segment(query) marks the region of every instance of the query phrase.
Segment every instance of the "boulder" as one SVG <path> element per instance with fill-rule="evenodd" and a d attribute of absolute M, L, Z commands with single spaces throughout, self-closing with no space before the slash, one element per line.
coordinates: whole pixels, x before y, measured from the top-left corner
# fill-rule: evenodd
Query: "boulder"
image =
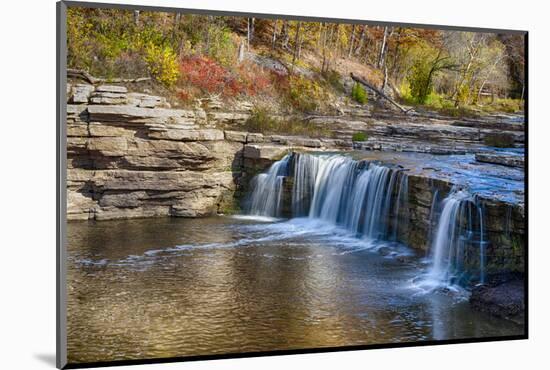
<path fill-rule="evenodd" d="M 92 105 L 87 108 L 90 121 L 108 122 L 112 121 L 117 122 L 138 123 L 179 124 L 195 124 L 195 115 L 193 111 L 180 109 L 167 109 L 161 108 L 153 109 L 137 107 L 126 105 L 116 106 L 118 105 Z"/>
<path fill-rule="evenodd" d="M 128 104 L 138 107 L 147 108 L 156 108 L 160 107 L 165 108 L 169 108 L 169 105 L 164 97 L 155 96 L 139 93 L 128 93 L 127 96 L 128 100 Z"/>
<path fill-rule="evenodd" d="M 264 135 L 260 133 L 248 133 L 247 136 L 246 142 L 249 143 L 263 143 L 265 140 Z"/>
<path fill-rule="evenodd" d="M 525 298 L 524 281 L 521 279 L 516 279 L 506 282 L 488 285 L 475 286 L 472 292 L 469 301 L 472 308 L 500 317 L 520 322 L 524 322 L 522 318 L 525 312 Z"/>
<path fill-rule="evenodd" d="M 524 156 L 522 155 L 493 154 L 485 153 L 477 153 L 475 156 L 476 161 L 485 163 L 489 163 L 502 165 L 512 167 L 517 167 L 524 168 Z"/>
<path fill-rule="evenodd" d="M 253 145 L 249 144 L 244 146 L 244 157 L 250 159 L 257 159 L 278 160 L 282 158 L 286 154 L 289 152 L 290 148 L 284 146 L 268 145 L 263 145 L 259 144 Z"/>
<path fill-rule="evenodd" d="M 248 142 L 247 141 L 247 132 L 235 131 L 230 131 L 226 130 L 225 132 L 224 130 L 225 138 L 226 140 L 244 143 Z"/>
<path fill-rule="evenodd" d="M 104 92 L 98 92 L 97 90 L 91 94 L 89 101 L 92 104 L 96 104 L 119 105 L 127 103 L 127 98 L 126 94 L 122 93 Z"/>
<path fill-rule="evenodd" d="M 245 123 L 251 115 L 248 113 L 226 112 L 211 111 L 207 113 L 208 120 L 215 124 L 229 125 L 236 124 L 241 125 Z"/>
<path fill-rule="evenodd" d="M 85 84 L 75 84 L 73 87 L 72 91 L 72 95 L 70 98 L 70 102 L 74 103 L 75 104 L 87 103 L 91 93 L 95 90 L 93 85 Z"/>

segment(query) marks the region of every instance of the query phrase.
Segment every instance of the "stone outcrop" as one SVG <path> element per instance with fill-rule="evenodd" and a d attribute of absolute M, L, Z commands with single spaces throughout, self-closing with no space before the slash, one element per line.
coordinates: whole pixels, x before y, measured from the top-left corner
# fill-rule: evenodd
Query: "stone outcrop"
<path fill-rule="evenodd" d="M 391 197 L 393 198 L 391 203 L 395 205 L 398 195 L 408 199 L 398 210 L 398 214 L 394 213 L 395 209 L 391 207 L 388 220 L 400 220 L 386 225 L 389 235 L 395 235 L 398 241 L 412 247 L 425 254 L 430 250 L 433 236 L 437 226 L 438 218 L 433 215 L 433 204 L 439 202 L 449 194 L 454 185 L 450 180 L 443 177 L 439 177 L 432 171 L 411 171 L 402 167 L 403 172 L 407 177 L 408 184 L 406 193 L 399 195 L 399 187 L 395 187 Z M 485 273 L 489 276 L 494 274 L 523 272 L 525 267 L 525 229 L 524 208 L 522 203 L 514 203 L 496 198 L 478 196 L 478 202 L 483 211 L 483 235 L 485 246 L 484 259 Z M 475 241 L 472 245 L 466 244 L 464 256 L 464 269 L 472 271 L 479 271 L 480 261 L 479 245 Z M 265 144 L 259 147 L 249 147 L 244 153 L 251 153 L 267 162 L 272 162 L 283 156 L 287 152 L 274 150 Z M 283 185 L 288 189 L 283 192 L 281 203 L 282 214 L 287 217 L 292 216 L 291 206 L 292 198 L 292 185 L 295 180 L 291 175 L 284 179 Z M 290 167 L 293 168 L 294 155 L 290 162 Z M 311 198 L 311 194 L 303 194 L 304 198 Z M 262 167 L 267 167 L 269 163 L 263 163 Z M 359 166 L 367 163 L 360 161 Z"/>
<path fill-rule="evenodd" d="M 225 140 L 223 131 L 204 126 L 205 113 L 200 110 L 170 109 L 164 98 L 137 93 L 127 93 L 126 88 L 119 86 L 95 86 L 79 84 L 69 88 L 69 103 L 67 107 L 68 199 L 68 219 L 106 219 L 163 216 L 199 217 L 217 212 L 220 201 L 227 193 L 233 194 L 237 185 L 242 162 L 243 144 Z"/>
<path fill-rule="evenodd" d="M 327 139 L 253 133 L 239 130 L 249 112 L 223 112 L 216 102 L 203 102 L 192 109 L 171 109 L 164 98 L 129 92 L 124 87 L 107 85 L 95 87 L 91 85 L 77 84 L 68 86 L 67 125 L 68 183 L 68 219 L 106 219 L 163 216 L 196 217 L 233 211 L 244 197 L 251 179 L 291 151 L 310 151 L 351 149 L 352 141 L 344 136 Z M 415 122 L 399 124 L 362 119 L 324 118 L 312 118 L 319 124 L 335 123 L 336 129 L 344 127 L 351 132 L 365 131 L 377 136 L 361 143 L 355 143 L 356 148 L 375 150 L 421 151 L 440 154 L 460 154 L 472 150 L 472 145 L 480 145 L 487 124 L 478 125 L 468 122 L 462 126 L 435 122 L 425 125 Z M 496 271 L 522 271 L 524 267 L 524 210 L 522 204 L 512 204 L 496 199 L 480 198 L 485 214 L 485 232 L 488 243 L 486 254 L 487 274 Z M 420 250 L 428 251 L 431 233 L 435 226 L 430 218 L 434 194 L 444 198 L 453 185 L 447 179 L 427 172 L 408 174 L 408 206 L 400 209 L 402 222 L 396 232 L 400 241 Z M 479 161 L 519 167 L 522 157 L 480 152 L 475 158 Z M 479 263 L 479 254 L 472 253 L 467 262 L 474 265 Z M 523 132 L 512 131 L 519 142 Z M 285 186 L 293 186 L 290 178 L 285 181 Z"/>
<path fill-rule="evenodd" d="M 487 153 L 476 153 L 475 157 L 476 161 L 485 163 L 489 163 L 502 165 L 511 167 L 515 167 L 524 168 L 524 156 L 520 155 L 514 155 Z"/>
<path fill-rule="evenodd" d="M 251 178 L 268 167 L 292 148 L 313 149 L 333 148 L 343 144 L 351 146 L 351 142 L 346 143 L 280 135 L 268 136 L 258 133 L 218 129 L 230 123 L 237 127 L 248 118 L 248 113 L 222 112 L 216 102 L 203 102 L 194 109 L 172 109 L 164 98 L 145 94 L 128 92 L 124 86 L 75 84 L 68 86 L 67 127 L 68 190 L 68 219 L 109 219 L 164 216 L 195 217 L 205 216 L 220 212 L 227 212 L 236 207 Z M 214 105 L 206 112 L 203 106 Z"/>
<path fill-rule="evenodd" d="M 472 308 L 520 323 L 524 323 L 525 303 L 525 286 L 523 278 L 513 278 L 507 281 L 491 283 L 474 287 L 470 299 L 470 304 Z"/>
<path fill-rule="evenodd" d="M 387 116 L 382 113 L 366 115 L 361 115 L 361 111 L 353 110 L 349 112 L 350 116 L 340 117 L 316 117 L 310 120 L 311 123 L 320 126 L 330 127 L 339 139 L 351 140 L 354 133 L 360 132 L 366 134 L 368 140 L 364 142 L 359 142 L 355 144 L 356 149 L 371 150 L 400 151 L 406 151 L 439 154 L 458 154 L 468 151 L 475 151 L 476 147 L 481 145 L 496 132 L 510 137 L 512 144 L 519 147 L 523 146 L 524 142 L 523 122 L 491 119 L 479 120 L 466 120 L 458 121 L 438 116 L 431 117 L 425 115 L 413 117 L 407 116 L 400 117 L 393 113 Z"/>

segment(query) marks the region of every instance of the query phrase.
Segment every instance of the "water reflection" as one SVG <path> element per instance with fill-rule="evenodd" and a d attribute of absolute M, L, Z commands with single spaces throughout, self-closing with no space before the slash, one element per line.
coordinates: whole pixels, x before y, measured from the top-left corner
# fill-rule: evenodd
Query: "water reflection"
<path fill-rule="evenodd" d="M 168 219 L 72 223 L 68 225 L 69 256 L 68 271 L 68 350 L 70 362 L 82 362 L 303 348 L 521 334 L 524 327 L 471 311 L 467 303 L 444 294 L 423 294 L 409 284 L 425 266 L 407 248 L 394 244 L 381 245 L 355 239 L 335 229 L 310 225 L 302 219 L 270 223 L 239 219 L 216 217 L 199 220 Z"/>

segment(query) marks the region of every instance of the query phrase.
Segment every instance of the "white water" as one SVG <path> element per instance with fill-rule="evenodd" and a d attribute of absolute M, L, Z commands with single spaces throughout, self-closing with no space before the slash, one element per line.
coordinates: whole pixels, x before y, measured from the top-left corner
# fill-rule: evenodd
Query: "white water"
<path fill-rule="evenodd" d="M 407 240 L 409 199 L 408 176 L 404 171 L 373 163 L 359 162 L 343 155 L 324 155 L 292 154 L 273 164 L 267 173 L 259 175 L 254 179 L 254 189 L 251 195 L 250 215 L 265 217 L 307 217 L 314 228 L 319 220 L 324 225 L 332 225 L 348 231 L 351 235 L 367 241 Z M 454 190 L 442 201 L 440 206 L 436 207 L 438 197 L 436 192 L 431 208 L 430 222 L 434 221 L 435 229 L 430 225 L 426 238 L 430 243 L 430 269 L 421 282 L 422 288 L 454 287 L 470 278 L 471 270 L 467 274 L 464 268 L 466 247 L 479 246 L 479 269 L 472 274 L 480 281 L 484 282 L 485 246 L 483 235 L 483 214 L 474 197 L 464 190 Z M 281 199 L 284 177 L 289 175 L 293 177 L 291 214 L 283 215 Z M 442 211 L 438 214 L 436 208 Z"/>
<path fill-rule="evenodd" d="M 408 186 L 407 177 L 403 172 L 372 163 L 360 162 L 341 155 L 328 155 L 318 156 L 303 154 L 296 154 L 292 158 L 288 156 L 272 165 L 268 172 L 257 176 L 254 181 L 249 214 L 273 217 L 281 217 L 281 191 L 283 174 L 287 173 L 291 158 L 293 162 L 292 217 L 305 216 L 345 228 L 355 234 L 370 239 L 383 239 L 388 237 L 389 229 L 397 226 L 397 217 L 400 207 L 404 207 L 407 201 Z M 397 197 L 397 203 L 393 200 Z"/>
<path fill-rule="evenodd" d="M 454 190 L 442 201 L 442 210 L 438 220 L 431 247 L 431 267 L 425 283 L 434 287 L 458 285 L 463 277 L 466 247 L 469 244 L 478 246 L 480 251 L 479 264 L 479 281 L 484 283 L 485 257 L 484 253 L 485 243 L 483 239 L 483 217 L 481 208 L 470 194 L 464 190 Z"/>
<path fill-rule="evenodd" d="M 283 189 L 283 184 L 284 178 L 288 175 L 287 171 L 289 156 L 288 154 L 281 160 L 274 163 L 270 168 L 267 173 L 260 174 L 254 177 L 252 185 L 254 189 L 251 198 L 251 202 L 249 210 L 249 214 L 258 216 L 277 217 L 281 214 L 281 201 Z"/>

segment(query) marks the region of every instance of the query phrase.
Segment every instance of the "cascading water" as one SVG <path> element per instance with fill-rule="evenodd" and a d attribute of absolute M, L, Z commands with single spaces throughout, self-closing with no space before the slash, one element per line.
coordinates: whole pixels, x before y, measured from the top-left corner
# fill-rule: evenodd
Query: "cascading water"
<path fill-rule="evenodd" d="M 371 240 L 389 240 L 406 242 L 408 232 L 409 190 L 407 173 L 402 170 L 364 161 L 357 161 L 347 156 L 331 155 L 291 154 L 274 163 L 266 173 L 258 175 L 254 178 L 249 210 L 250 215 L 277 217 L 307 217 L 343 227 L 357 236 Z M 485 248 L 483 229 L 483 212 L 475 197 L 464 190 L 454 189 L 436 208 L 438 193 L 436 192 L 431 208 L 429 232 L 431 267 L 425 282 L 431 287 L 449 286 L 469 281 L 475 276 L 480 282 L 484 282 Z M 283 214 L 283 184 L 287 176 L 293 176 L 291 214 Z M 479 247 L 479 256 L 470 255 Z"/>
<path fill-rule="evenodd" d="M 298 217 L 308 216 L 310 207 L 312 195 L 314 194 L 316 181 L 320 160 L 320 156 L 304 155 L 294 154 L 294 181 L 292 199 L 292 208 L 293 216 Z"/>
<path fill-rule="evenodd" d="M 474 197 L 466 191 L 454 189 L 443 201 L 441 212 L 433 238 L 431 248 L 431 255 L 432 265 L 428 276 L 431 283 L 436 286 L 450 286 L 458 283 L 472 273 L 471 261 L 475 258 L 466 254 L 468 244 L 479 247 L 479 274 L 478 278 L 480 282 L 484 282 L 485 250 L 485 243 L 483 237 L 483 215 L 482 210 Z"/>
<path fill-rule="evenodd" d="M 287 155 L 281 160 L 274 163 L 270 168 L 267 173 L 263 173 L 255 176 L 252 183 L 253 191 L 250 198 L 250 203 L 248 209 L 248 214 L 259 216 L 276 217 L 280 216 L 281 210 L 281 201 L 283 189 L 283 182 L 285 177 L 288 176 L 288 162 L 291 155 Z"/>
<path fill-rule="evenodd" d="M 292 166 L 288 156 L 272 165 L 267 173 L 259 175 L 255 178 L 249 213 L 264 216 L 279 216 L 281 212 L 281 193 L 283 177 L 289 172 L 289 167 L 293 168 L 294 185 L 292 191 L 292 217 L 307 216 L 312 219 L 319 219 L 345 228 L 356 234 L 372 239 L 382 239 L 388 236 L 388 232 L 398 223 L 390 218 L 398 216 L 402 201 L 406 201 L 407 183 L 406 176 L 402 171 L 379 165 L 355 160 L 342 155 L 319 156 L 304 154 L 293 154 Z M 395 203 L 395 196 L 403 200 Z"/>

